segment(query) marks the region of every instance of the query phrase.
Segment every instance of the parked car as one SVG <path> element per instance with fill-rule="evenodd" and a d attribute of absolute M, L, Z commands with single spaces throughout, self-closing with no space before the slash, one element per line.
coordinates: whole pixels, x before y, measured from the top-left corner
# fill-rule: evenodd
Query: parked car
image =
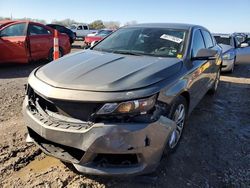
<path fill-rule="evenodd" d="M 236 62 L 242 64 L 249 64 L 250 62 L 250 36 L 245 34 L 243 34 L 239 35 L 241 36 L 237 35 L 237 39 L 241 41 L 236 51 Z"/>
<path fill-rule="evenodd" d="M 243 34 L 239 33 L 235 33 L 233 34 L 213 34 L 214 37 L 218 44 L 222 47 L 223 53 L 223 58 L 222 71 L 228 72 L 232 72 L 234 71 L 234 67 L 236 62 L 249 62 L 250 54 L 250 47 L 249 49 L 245 48 L 249 45 L 245 43 L 243 43 L 245 39 L 246 36 Z M 246 58 L 245 56 L 246 54 Z"/>
<path fill-rule="evenodd" d="M 51 28 L 39 23 L 28 21 L 9 21 L 11 22 L 6 21 L 5 23 L 0 26 L 0 63 L 7 63 L 11 62 L 18 63 L 27 63 L 31 61 L 36 61 L 42 59 L 46 59 L 53 60 L 53 36 L 54 30 Z M 69 40 L 67 35 L 63 34 L 59 34 L 59 45 L 60 57 L 70 52 L 70 45 Z"/>
<path fill-rule="evenodd" d="M 76 36 L 74 32 L 67 28 L 61 25 L 57 24 L 47 24 L 47 26 L 48 26 L 59 31 L 60 33 L 64 33 L 68 35 L 70 43 L 71 44 L 73 43 L 76 38 Z"/>
<path fill-rule="evenodd" d="M 194 108 L 208 91 L 214 93 L 217 89 L 220 78 L 220 71 L 222 59 L 221 50 L 207 29 L 201 26 L 182 24 L 140 24 L 122 28 L 113 33 L 89 49 L 70 56 L 61 58 L 58 63 L 52 63 L 38 68 L 31 73 L 28 82 L 28 86 L 23 106 L 23 112 L 28 131 L 27 141 L 35 142 L 45 153 L 73 164 L 78 171 L 89 174 L 110 175 L 126 175 L 147 173 L 153 171 L 165 154 L 175 150 L 181 137 L 187 118 Z"/>
<path fill-rule="evenodd" d="M 223 59 L 222 67 L 222 71 L 229 72 L 231 72 L 231 74 L 234 70 L 234 68 L 236 60 L 236 50 L 239 43 L 236 39 L 234 35 L 230 34 L 215 34 L 213 35 L 218 44 L 222 47 Z"/>
<path fill-rule="evenodd" d="M 87 24 L 74 24 L 69 28 L 75 33 L 76 37 L 80 37 L 83 38 L 89 34 L 91 33 L 95 33 L 98 31 L 96 30 L 91 30 Z"/>
<path fill-rule="evenodd" d="M 97 31 L 87 34 L 87 36 L 95 36 L 97 34 L 101 31 L 103 30 L 95 30 Z"/>
<path fill-rule="evenodd" d="M 91 46 L 91 44 L 93 44 L 101 40 L 113 32 L 113 30 L 105 29 L 107 30 L 102 30 L 93 36 L 86 36 L 84 40 L 85 46 L 87 48 Z"/>
<path fill-rule="evenodd" d="M 98 30 L 95 32 L 89 34 L 86 36 L 94 36 L 101 32 L 105 31 L 106 30 L 112 30 L 110 29 L 101 29 L 99 30 Z M 114 31 L 113 29 L 112 31 Z"/>

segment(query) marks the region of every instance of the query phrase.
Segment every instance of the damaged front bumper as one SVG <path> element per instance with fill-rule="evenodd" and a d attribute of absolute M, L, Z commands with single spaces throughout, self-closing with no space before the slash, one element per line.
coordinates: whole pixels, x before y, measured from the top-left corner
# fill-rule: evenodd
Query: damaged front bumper
<path fill-rule="evenodd" d="M 150 123 L 96 123 L 91 125 L 83 123 L 73 123 L 52 119 L 50 117 L 35 111 L 30 110 L 29 106 L 28 97 L 26 96 L 23 105 L 23 112 L 29 135 L 34 142 L 47 154 L 73 164 L 78 171 L 83 173 L 99 175 L 132 175 L 146 173 L 153 171 L 159 163 L 167 141 L 172 132 L 176 127 L 176 123 L 162 115 L 156 122 Z"/>

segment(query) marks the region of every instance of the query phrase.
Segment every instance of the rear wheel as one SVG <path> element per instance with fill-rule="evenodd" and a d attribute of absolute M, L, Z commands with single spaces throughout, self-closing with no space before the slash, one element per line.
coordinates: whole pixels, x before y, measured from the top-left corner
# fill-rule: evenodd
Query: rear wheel
<path fill-rule="evenodd" d="M 52 47 L 49 52 L 49 54 L 48 58 L 49 62 L 54 60 L 53 56 L 54 52 L 54 50 Z M 60 47 L 59 49 L 59 58 L 63 56 L 64 54 L 62 49 Z"/>
<path fill-rule="evenodd" d="M 187 113 L 187 103 L 186 99 L 182 96 L 178 96 L 173 103 L 173 104 L 170 109 L 170 111 L 168 117 L 174 121 L 176 122 L 176 128 L 171 134 L 168 140 L 165 145 L 164 155 L 165 153 L 165 155 L 171 152 L 175 151 L 175 150 L 177 147 L 181 138 L 186 121 Z"/>

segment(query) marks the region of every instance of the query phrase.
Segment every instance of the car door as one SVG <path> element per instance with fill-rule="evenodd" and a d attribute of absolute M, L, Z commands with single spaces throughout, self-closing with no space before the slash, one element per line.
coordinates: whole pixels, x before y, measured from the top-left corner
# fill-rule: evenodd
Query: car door
<path fill-rule="evenodd" d="M 214 82 L 214 80 L 218 71 L 217 72 L 218 68 L 217 64 L 216 59 L 212 59 L 210 60 L 209 60 L 201 67 L 203 72 L 204 80 L 204 87 L 206 87 L 205 90 L 208 91 L 211 87 Z M 201 29 L 206 48 L 209 49 L 215 50 L 216 51 L 218 50 L 215 44 L 215 42 L 212 37 L 210 33 L 207 31 L 203 29 Z"/>
<path fill-rule="evenodd" d="M 28 29 L 28 38 L 30 50 L 31 58 L 34 61 L 42 59 L 48 58 L 50 49 L 52 49 L 53 45 L 53 37 L 52 30 L 51 30 L 44 26 L 40 24 L 32 23 L 30 23 Z"/>
<path fill-rule="evenodd" d="M 244 42 L 240 41 L 241 40 L 241 36 L 237 36 L 235 37 L 236 43 L 238 43 L 236 50 L 236 62 L 242 64 L 244 64 L 249 63 L 250 65 L 250 38 L 246 38 Z M 249 46 L 242 47 L 241 48 L 240 43 L 247 43 L 248 45 Z"/>
<path fill-rule="evenodd" d="M 189 89 L 191 94 L 190 95 L 190 112 L 195 107 L 204 95 L 206 92 L 206 86 L 204 86 L 206 82 L 206 76 L 202 73 L 204 72 L 204 68 L 202 67 L 206 66 L 207 61 L 205 60 L 192 59 L 198 52 L 201 48 L 202 49 L 206 48 L 204 40 L 200 29 L 195 29 L 193 32 L 191 45 L 190 56 L 190 62 L 188 63 L 190 66 L 189 80 L 190 84 Z"/>
<path fill-rule="evenodd" d="M 77 28 L 77 32 L 76 30 L 77 34 L 78 37 L 83 37 L 84 36 L 84 32 L 82 24 L 81 26 L 80 24 Z"/>
<path fill-rule="evenodd" d="M 26 32 L 27 34 L 27 23 L 25 22 L 18 23 L 20 22 L 16 23 L 13 23 L 1 28 L 0 33 L 0 63 L 16 62 L 19 63 L 27 63 L 29 59 L 28 58 L 27 39 Z"/>

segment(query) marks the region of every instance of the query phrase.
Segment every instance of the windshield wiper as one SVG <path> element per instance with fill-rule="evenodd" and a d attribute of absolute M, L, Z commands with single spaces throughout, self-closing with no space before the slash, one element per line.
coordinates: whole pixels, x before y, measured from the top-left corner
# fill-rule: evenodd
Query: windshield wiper
<path fill-rule="evenodd" d="M 113 50 L 115 51 L 112 51 L 112 53 L 116 53 L 120 54 L 131 55 L 140 56 L 143 54 L 139 53 L 138 53 L 130 51 L 117 50 Z"/>

